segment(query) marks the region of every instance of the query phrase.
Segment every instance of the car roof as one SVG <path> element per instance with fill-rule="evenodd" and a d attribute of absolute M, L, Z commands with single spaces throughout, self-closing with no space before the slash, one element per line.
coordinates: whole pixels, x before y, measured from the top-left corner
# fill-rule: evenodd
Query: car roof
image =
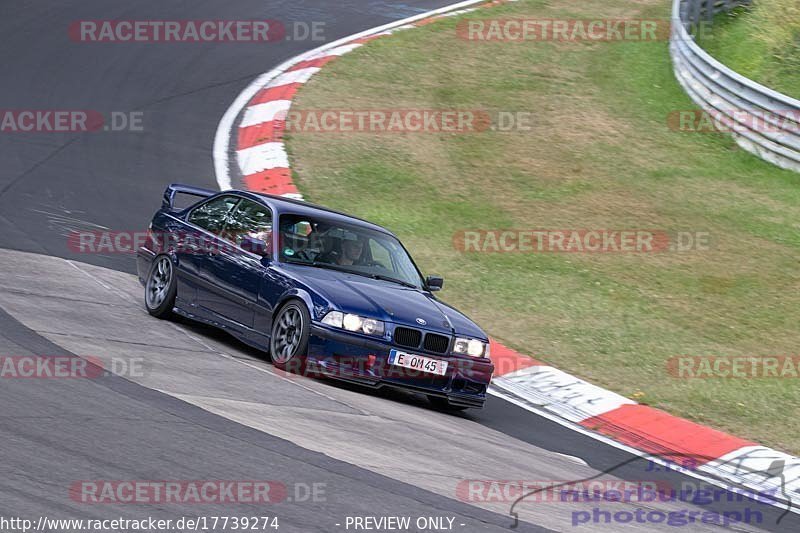
<path fill-rule="evenodd" d="M 331 223 L 339 223 L 352 225 L 374 230 L 396 237 L 392 232 L 383 227 L 363 219 L 325 207 L 303 201 L 270 194 L 239 190 L 228 190 L 223 193 L 236 193 L 255 201 L 259 201 L 270 206 L 276 211 L 276 215 L 291 214 L 318 218 L 322 218 Z"/>

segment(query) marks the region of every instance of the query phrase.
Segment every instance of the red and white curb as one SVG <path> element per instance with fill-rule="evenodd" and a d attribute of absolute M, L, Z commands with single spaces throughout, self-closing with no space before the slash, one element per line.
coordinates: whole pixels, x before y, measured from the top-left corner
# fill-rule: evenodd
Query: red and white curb
<path fill-rule="evenodd" d="M 771 496 L 784 503 L 777 505 L 800 514 L 800 459 L 668 414 L 592 384 L 518 353 L 493 341 L 492 358 L 497 369 L 490 393 L 593 438 L 722 487 L 743 487 L 763 495 Z M 421 26 L 442 17 L 452 16 L 517 0 L 470 0 L 356 34 L 295 57 L 261 76 L 242 92 L 223 117 L 215 137 L 214 155 L 216 175 L 221 190 L 231 189 L 234 181 L 251 191 L 303 199 L 292 180 L 289 159 L 283 141 L 287 114 L 297 90 L 326 64 L 374 39 L 397 31 Z M 792 504 L 792 497 L 798 502 L 797 509 Z"/>
<path fill-rule="evenodd" d="M 327 63 L 381 36 L 427 23 L 439 17 L 465 13 L 481 7 L 490 7 L 515 0 L 467 0 L 459 3 L 365 31 L 330 43 L 291 59 L 256 79 L 240 94 L 221 119 L 214 141 L 214 162 L 217 181 L 222 190 L 231 189 L 234 181 L 242 180 L 244 186 L 250 190 L 302 199 L 291 178 L 288 157 L 283 140 L 286 116 L 296 91 Z"/>

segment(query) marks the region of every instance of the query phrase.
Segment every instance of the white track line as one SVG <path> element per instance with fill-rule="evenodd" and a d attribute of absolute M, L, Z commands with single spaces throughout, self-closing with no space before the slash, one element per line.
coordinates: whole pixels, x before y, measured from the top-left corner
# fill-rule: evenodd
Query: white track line
<path fill-rule="evenodd" d="M 301 61 L 332 55 L 341 55 L 362 45 L 351 41 L 372 35 L 389 33 L 395 29 L 413 28 L 413 22 L 448 13 L 455 15 L 454 11 L 476 4 L 485 3 L 487 0 L 468 0 L 452 5 L 364 31 L 322 46 L 288 60 L 276 68 L 260 76 L 249 85 L 237 98 L 222 117 L 216 133 L 213 154 L 217 181 L 221 190 L 229 190 L 232 184 L 229 171 L 229 154 L 230 144 L 236 119 L 255 94 L 274 79 L 277 86 L 295 82 L 304 83 L 320 69 L 313 67 L 290 72 L 284 72 Z M 640 457 L 645 457 L 657 463 L 674 468 L 674 464 L 668 464 L 651 455 L 586 429 L 579 425 L 559 416 L 517 401 L 496 389 L 490 388 L 489 393 L 519 406 L 529 411 L 596 440 Z M 276 157 L 273 148 L 264 148 L 259 151 L 238 153 L 240 168 L 246 169 L 245 175 L 256 171 L 277 166 L 289 167 L 288 161 Z M 705 476 L 697 471 L 681 469 L 684 474 L 724 488 L 729 488 L 731 484 L 714 478 L 712 472 L 707 472 Z M 791 506 L 791 512 L 799 513 L 800 509 Z M 773 503 L 777 507 L 785 509 L 789 506 Z M 711 470 L 713 465 L 705 465 Z"/>
<path fill-rule="evenodd" d="M 662 466 L 667 470 L 670 470 L 721 488 L 727 490 L 735 488 L 737 484 L 733 481 L 728 481 L 716 477 L 715 473 L 719 475 L 719 464 L 713 465 L 709 468 L 710 472 L 703 472 L 705 465 L 701 466 L 694 470 L 682 467 L 670 461 L 662 460 L 659 456 L 642 451 L 590 430 L 578 424 L 572 422 L 558 415 L 533 406 L 506 395 L 501 391 L 490 387 L 487 393 L 497 397 L 578 433 L 591 438 L 599 442 Z M 769 502 L 770 506 L 800 514 L 797 502 L 788 505 L 782 502 Z M 758 488 L 749 487 L 745 484 L 741 488 L 758 492 Z M 730 466 L 736 467 L 731 461 Z M 614 474 L 612 469 L 609 473 Z"/>
<path fill-rule="evenodd" d="M 287 69 L 300 62 L 319 55 L 326 51 L 349 44 L 353 40 L 392 30 L 432 16 L 464 8 L 476 4 L 483 3 L 487 0 L 466 0 L 449 6 L 363 31 L 327 44 L 290 59 L 286 61 L 274 69 L 261 75 L 257 78 L 241 92 L 222 117 L 218 126 L 214 140 L 213 155 L 216 179 L 220 190 L 228 190 L 232 188 L 232 182 L 230 174 L 230 162 L 229 158 L 230 142 L 236 120 L 240 113 L 260 89 L 279 75 L 285 75 L 289 78 L 296 76 L 312 76 L 314 72 L 309 73 L 304 71 L 320 70 L 311 68 L 285 73 Z M 304 73 L 299 75 L 294 72 Z"/>

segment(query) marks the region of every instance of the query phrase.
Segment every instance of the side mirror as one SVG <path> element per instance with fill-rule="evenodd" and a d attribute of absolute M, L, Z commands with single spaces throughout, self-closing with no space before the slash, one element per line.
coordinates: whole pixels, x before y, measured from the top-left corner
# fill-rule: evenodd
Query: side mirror
<path fill-rule="evenodd" d="M 265 240 L 253 237 L 249 235 L 245 235 L 242 239 L 240 246 L 242 249 L 263 257 L 269 257 L 271 254 L 271 245 Z"/>
<path fill-rule="evenodd" d="M 442 290 L 444 282 L 443 278 L 439 276 L 428 276 L 425 282 L 426 288 L 431 292 L 436 292 Z"/>

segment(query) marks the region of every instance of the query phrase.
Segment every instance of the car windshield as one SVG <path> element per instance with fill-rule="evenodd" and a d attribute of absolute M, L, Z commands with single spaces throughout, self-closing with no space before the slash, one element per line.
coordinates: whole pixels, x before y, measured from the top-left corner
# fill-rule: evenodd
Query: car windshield
<path fill-rule="evenodd" d="M 285 262 L 339 270 L 418 288 L 422 287 L 423 283 L 419 272 L 408 254 L 398 240 L 390 235 L 363 227 L 335 222 L 321 218 L 287 214 L 280 217 L 280 260 Z"/>

